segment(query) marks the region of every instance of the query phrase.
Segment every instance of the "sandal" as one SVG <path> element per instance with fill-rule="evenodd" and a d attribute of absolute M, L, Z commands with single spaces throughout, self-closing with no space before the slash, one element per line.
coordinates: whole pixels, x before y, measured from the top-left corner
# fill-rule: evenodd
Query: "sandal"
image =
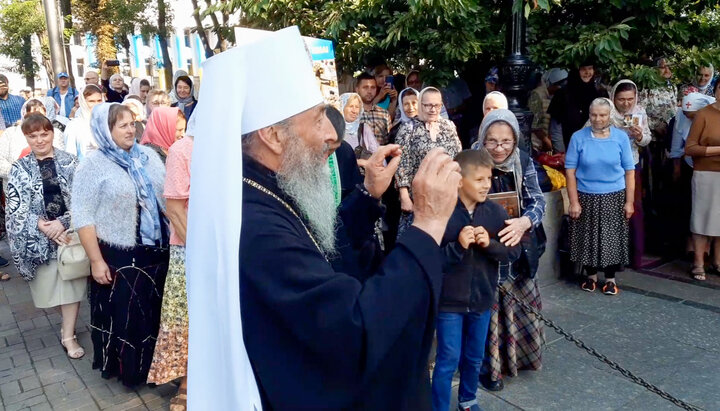
<path fill-rule="evenodd" d="M 64 350 L 67 354 L 70 359 L 81 359 L 85 354 L 85 350 L 81 347 L 80 347 L 71 351 L 70 352 L 66 346 L 65 347 L 65 342 L 68 341 L 77 340 L 76 336 L 74 335 L 73 337 L 69 338 L 62 338 L 61 340 L 61 344 Z"/>
<path fill-rule="evenodd" d="M 711 264 L 710 267 L 711 272 L 716 275 L 720 275 L 720 264 Z"/>
<path fill-rule="evenodd" d="M 705 270 L 703 266 L 693 266 L 691 272 L 692 275 L 695 280 L 701 281 L 705 281 L 706 279 L 706 274 Z"/>
<path fill-rule="evenodd" d="M 8 281 L 12 278 L 11 277 L 9 273 L 6 273 L 2 272 L 4 273 L 0 273 L 0 281 Z"/>
<path fill-rule="evenodd" d="M 187 390 L 183 388 L 179 388 L 177 393 L 170 401 L 170 405 L 169 409 L 172 411 L 185 411 L 187 408 Z"/>

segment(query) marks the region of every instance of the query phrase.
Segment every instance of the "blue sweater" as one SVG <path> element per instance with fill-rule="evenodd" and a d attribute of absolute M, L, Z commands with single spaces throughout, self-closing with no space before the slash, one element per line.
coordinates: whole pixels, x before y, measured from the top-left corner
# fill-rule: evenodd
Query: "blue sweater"
<path fill-rule="evenodd" d="M 565 163 L 566 169 L 575 169 L 578 191 L 591 194 L 602 194 L 620 191 L 625 189 L 625 172 L 636 169 L 629 138 L 625 132 L 614 127 L 610 127 L 610 136 L 606 138 L 597 138 L 593 136 L 590 127 L 586 127 L 573 134 L 567 151 Z"/>

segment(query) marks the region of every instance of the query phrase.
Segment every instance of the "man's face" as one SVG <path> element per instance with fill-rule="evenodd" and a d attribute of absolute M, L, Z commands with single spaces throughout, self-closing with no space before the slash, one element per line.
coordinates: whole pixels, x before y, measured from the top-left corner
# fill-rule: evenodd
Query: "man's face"
<path fill-rule="evenodd" d="M 320 104 L 293 117 L 291 121 L 291 127 L 293 131 L 302 141 L 304 146 L 311 150 L 320 159 L 324 162 L 330 156 L 330 147 L 336 143 L 337 139 L 337 135 L 332 124 L 325 114 L 325 104 Z M 293 144 L 292 141 L 287 143 Z"/>
<path fill-rule="evenodd" d="M 69 85 L 69 78 L 65 77 L 62 77 L 58 78 L 58 86 L 62 89 L 66 89 Z"/>
<path fill-rule="evenodd" d="M 98 85 L 99 87 L 99 78 L 97 73 L 93 72 L 87 72 L 84 77 L 84 78 L 86 85 L 89 84 Z"/>
<path fill-rule="evenodd" d="M 5 98 L 8 94 L 9 90 L 9 86 L 8 85 L 5 81 L 1 80 L 0 81 L 0 98 Z"/>
<path fill-rule="evenodd" d="M 666 59 L 665 61 L 664 59 L 659 62 L 657 69 L 659 73 L 662 77 L 666 79 L 670 79 L 672 76 L 672 72 L 669 64 Z"/>
<path fill-rule="evenodd" d="M 362 100 L 364 104 L 372 104 L 373 101 L 377 93 L 377 84 L 375 80 L 371 79 L 367 79 L 360 81 L 356 88 L 356 93 L 360 95 Z"/>

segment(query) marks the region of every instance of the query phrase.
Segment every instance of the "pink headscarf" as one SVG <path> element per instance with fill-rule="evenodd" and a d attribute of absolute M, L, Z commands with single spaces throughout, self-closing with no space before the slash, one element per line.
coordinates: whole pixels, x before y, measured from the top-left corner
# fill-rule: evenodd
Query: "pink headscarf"
<path fill-rule="evenodd" d="M 152 144 L 167 149 L 175 142 L 176 128 L 179 110 L 177 107 L 156 107 L 152 112 L 148 121 L 141 140 L 142 145 Z"/>

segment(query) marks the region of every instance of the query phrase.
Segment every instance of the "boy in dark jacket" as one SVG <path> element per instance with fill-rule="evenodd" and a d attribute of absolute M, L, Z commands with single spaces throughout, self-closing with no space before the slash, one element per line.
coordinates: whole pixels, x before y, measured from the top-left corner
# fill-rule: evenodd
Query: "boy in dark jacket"
<path fill-rule="evenodd" d="M 504 221 L 509 218 L 503 207 L 491 201 L 486 201 L 488 192 L 491 187 L 493 159 L 485 150 L 467 150 L 458 154 L 455 160 L 460 164 L 462 177 L 459 185 L 457 206 L 449 221 L 443 240 L 445 258 L 443 283 L 437 322 L 437 354 L 432 383 L 433 407 L 434 411 L 448 411 L 450 400 L 452 378 L 459 364 L 461 372 L 458 394 L 458 408 L 463 411 L 479 411 L 476 394 L 491 314 L 490 309 L 497 296 L 499 264 L 509 264 L 520 256 L 520 246 L 507 247 L 499 241 L 498 232 L 505 226 Z"/>

